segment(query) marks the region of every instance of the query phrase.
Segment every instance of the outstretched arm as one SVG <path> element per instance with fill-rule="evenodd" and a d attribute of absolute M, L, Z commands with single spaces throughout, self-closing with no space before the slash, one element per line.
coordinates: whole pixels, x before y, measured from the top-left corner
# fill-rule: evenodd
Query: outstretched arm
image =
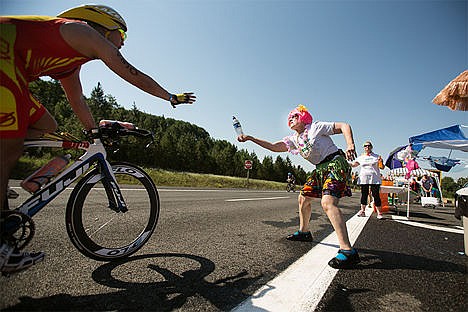
<path fill-rule="evenodd" d="M 237 141 L 242 142 L 251 141 L 264 148 L 274 152 L 286 152 L 289 150 L 288 149 L 286 145 L 283 141 L 280 141 L 273 143 L 247 135 L 242 134 L 238 136 Z"/>
<path fill-rule="evenodd" d="M 334 133 L 337 134 L 342 133 L 344 137 L 347 144 L 346 155 L 347 160 L 351 161 L 355 159 L 357 155 L 355 150 L 355 146 L 354 141 L 352 130 L 350 125 L 346 123 L 340 122 L 335 122 L 335 129 Z"/>
<path fill-rule="evenodd" d="M 61 33 L 67 43 L 76 50 L 89 58 L 102 60 L 108 67 L 123 79 L 145 92 L 165 100 L 170 101 L 171 97 L 171 93 L 166 90 L 152 78 L 139 70 L 128 62 L 119 51 L 117 47 L 92 28 L 80 23 L 70 23 L 62 26 Z M 186 93 L 185 100 L 186 103 L 193 103 L 196 98 L 192 93 Z M 171 103 L 175 104 L 178 100 L 173 99 Z"/>

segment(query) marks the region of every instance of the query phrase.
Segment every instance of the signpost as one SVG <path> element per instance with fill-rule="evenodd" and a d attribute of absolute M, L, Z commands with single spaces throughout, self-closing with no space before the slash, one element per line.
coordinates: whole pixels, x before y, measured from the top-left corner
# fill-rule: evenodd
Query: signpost
<path fill-rule="evenodd" d="M 249 172 L 252 168 L 252 164 L 253 165 L 251 160 L 245 160 L 244 165 L 244 167 L 247 171 L 247 186 L 249 182 Z"/>

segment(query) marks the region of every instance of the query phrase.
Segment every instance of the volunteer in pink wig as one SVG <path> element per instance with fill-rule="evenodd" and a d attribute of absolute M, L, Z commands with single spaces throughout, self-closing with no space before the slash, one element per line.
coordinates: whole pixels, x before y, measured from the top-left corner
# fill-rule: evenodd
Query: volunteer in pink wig
<path fill-rule="evenodd" d="M 357 250 L 351 247 L 345 221 L 341 211 L 338 207 L 340 197 L 351 196 L 350 184 L 351 176 L 351 168 L 347 160 L 355 160 L 356 154 L 352 130 L 349 124 L 342 122 L 329 122 L 313 121 L 312 116 L 304 105 L 299 105 L 288 114 L 288 127 L 295 132 L 274 143 L 248 135 L 239 135 L 237 139 L 241 142 L 251 141 L 264 148 L 274 152 L 289 152 L 293 154 L 298 154 L 316 166 L 314 170 L 301 190 L 298 198 L 300 223 L 298 231 L 287 236 L 287 240 L 298 241 L 312 241 L 312 235 L 309 228 L 312 198 L 321 198 L 321 205 L 336 232 L 340 247 L 336 256 L 329 261 L 329 265 L 334 268 L 346 268 L 355 266 L 360 260 Z M 343 134 L 347 144 L 345 153 L 335 145 L 330 137 L 335 134 Z"/>

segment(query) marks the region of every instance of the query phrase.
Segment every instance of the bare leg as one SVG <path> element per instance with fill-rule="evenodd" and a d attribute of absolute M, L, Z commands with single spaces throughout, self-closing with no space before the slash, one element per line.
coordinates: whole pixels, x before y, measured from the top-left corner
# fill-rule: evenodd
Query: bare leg
<path fill-rule="evenodd" d="M 340 247 L 340 249 L 347 250 L 352 249 L 349 239 L 345 221 L 342 214 L 340 209 L 337 206 L 339 202 L 339 199 L 333 196 L 329 195 L 324 195 L 321 201 L 322 207 L 329 219 L 337 235 Z"/>
<path fill-rule="evenodd" d="M 381 205 L 380 192 L 379 194 L 380 189 L 380 185 L 374 185 L 376 184 L 372 185 L 371 186 L 371 191 L 372 195 L 374 198 L 374 208 L 377 213 L 378 218 L 381 218 Z"/>
<path fill-rule="evenodd" d="M 21 155 L 23 150 L 23 138 L 10 139 L 6 139 L 2 138 L 0 141 L 0 206 L 1 210 L 6 209 L 5 204 L 9 177 L 17 161 Z"/>
<path fill-rule="evenodd" d="M 311 198 L 306 197 L 300 194 L 298 197 L 299 207 L 300 227 L 299 231 L 303 232 L 307 232 L 309 231 L 309 227 L 311 214 Z"/>
<path fill-rule="evenodd" d="M 1 138 L 0 141 L 0 210 L 6 209 L 5 204 L 8 182 L 11 172 L 22 154 L 23 150 L 24 138 Z M 36 123 L 32 124 L 28 130 L 27 138 L 35 138 L 39 137 L 45 133 L 54 132 L 57 128 L 57 123 L 47 110 L 45 113 Z"/>

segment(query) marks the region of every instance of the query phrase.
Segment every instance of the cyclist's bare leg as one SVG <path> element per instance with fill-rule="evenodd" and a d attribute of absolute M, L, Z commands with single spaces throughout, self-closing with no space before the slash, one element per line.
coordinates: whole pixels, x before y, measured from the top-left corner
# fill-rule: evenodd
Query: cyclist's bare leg
<path fill-rule="evenodd" d="M 21 156 L 23 151 L 24 142 L 24 138 L 14 138 L 8 139 L 2 138 L 0 141 L 0 206 L 1 210 L 6 209 L 6 197 L 8 185 L 8 181 L 12 170 Z M 35 264 L 43 260 L 45 254 L 42 252 L 31 253 L 19 251 L 15 251 L 13 247 L 2 241 L 0 244 L 0 269 L 3 274 L 11 274 L 26 269 Z M 27 137 L 31 139 L 39 137 L 46 133 L 54 132 L 57 128 L 57 123 L 47 110 L 42 117 L 28 128 Z"/>
<path fill-rule="evenodd" d="M 6 197 L 9 177 L 17 161 L 21 155 L 23 150 L 23 146 L 24 138 L 1 138 L 0 141 L 0 202 L 0 206 L 1 210 L 6 209 Z"/>
<path fill-rule="evenodd" d="M 0 210 L 6 209 L 5 204 L 9 178 L 12 170 L 21 156 L 23 151 L 24 138 L 1 138 L 0 141 Z M 57 123 L 51 114 L 47 110 L 39 120 L 28 128 L 27 137 L 28 139 L 37 138 L 46 133 L 54 132 L 57 128 Z"/>

